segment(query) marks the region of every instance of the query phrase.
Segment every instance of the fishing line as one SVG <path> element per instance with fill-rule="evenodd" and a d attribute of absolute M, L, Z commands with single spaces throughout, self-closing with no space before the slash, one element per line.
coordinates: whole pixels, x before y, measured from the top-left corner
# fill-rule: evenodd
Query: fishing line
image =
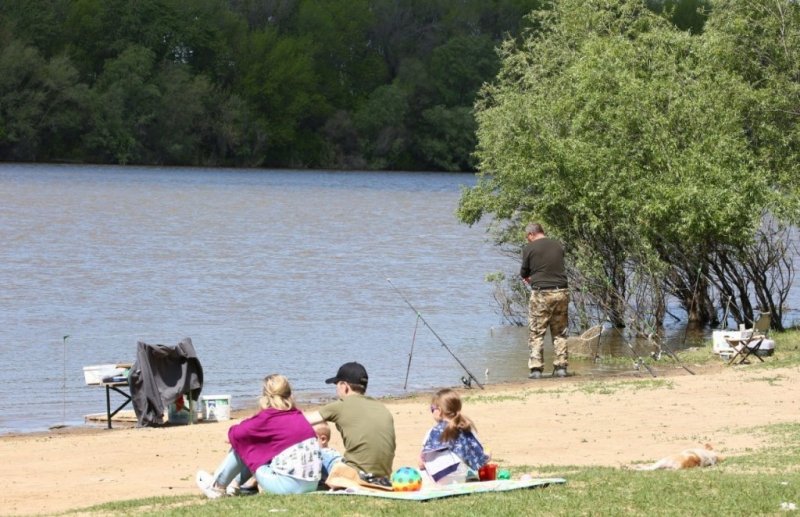
<path fill-rule="evenodd" d="M 467 368 L 463 363 L 452 351 L 443 340 L 429 324 L 421 314 L 392 282 L 388 277 L 386 280 L 390 285 L 399 295 L 410 308 L 417 314 L 418 320 L 422 321 L 437 339 L 440 343 L 447 351 L 458 363 L 461 367 L 474 382 L 478 386 L 482 389 L 484 389 L 483 385 L 478 380 Z"/>

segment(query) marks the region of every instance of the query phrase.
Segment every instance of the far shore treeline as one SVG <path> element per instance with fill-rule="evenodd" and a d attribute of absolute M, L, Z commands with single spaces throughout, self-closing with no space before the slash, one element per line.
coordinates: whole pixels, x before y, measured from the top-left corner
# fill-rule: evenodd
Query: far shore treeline
<path fill-rule="evenodd" d="M 253 167 L 309 167 L 469 171 L 475 169 L 476 123 L 473 106 L 482 84 L 493 81 L 502 64 L 497 49 L 506 41 L 540 29 L 525 15 L 550 4 L 542 0 L 5 0 L 0 3 L 0 161 L 97 163 Z M 706 16 L 697 9 L 708 5 L 704 0 L 649 0 L 648 7 L 667 16 L 680 29 L 700 33 Z"/>

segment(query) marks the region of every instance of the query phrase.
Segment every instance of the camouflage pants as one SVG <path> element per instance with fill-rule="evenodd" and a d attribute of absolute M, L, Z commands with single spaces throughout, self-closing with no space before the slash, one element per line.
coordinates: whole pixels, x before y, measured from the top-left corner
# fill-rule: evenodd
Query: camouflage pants
<path fill-rule="evenodd" d="M 566 289 L 538 291 L 534 289 L 531 294 L 529 305 L 529 341 L 530 355 L 528 363 L 529 368 L 543 369 L 543 346 L 546 329 L 550 328 L 554 346 L 554 355 L 553 364 L 555 368 L 566 368 L 568 364 L 567 346 L 569 291 Z"/>

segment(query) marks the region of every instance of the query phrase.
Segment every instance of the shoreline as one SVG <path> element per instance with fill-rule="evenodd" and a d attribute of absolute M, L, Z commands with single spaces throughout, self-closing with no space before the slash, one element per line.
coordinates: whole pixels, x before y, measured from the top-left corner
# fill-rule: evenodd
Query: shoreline
<path fill-rule="evenodd" d="M 795 422 L 800 410 L 800 366 L 766 369 L 753 365 L 730 367 L 715 364 L 706 366 L 689 365 L 698 373 L 692 376 L 680 368 L 659 368 L 657 379 L 642 371 L 638 375 L 609 378 L 574 377 L 492 384 L 483 389 L 458 389 L 464 401 L 464 412 L 475 422 L 481 441 L 501 468 L 522 467 L 535 477 L 539 466 L 599 466 L 624 467 L 636 462 L 649 461 L 707 442 L 727 456 L 748 453 L 765 445 L 765 438 L 751 429 L 783 422 Z M 253 411 L 237 410 L 230 421 L 147 428 L 69 428 L 44 432 L 0 436 L 0 456 L 7 467 L 0 475 L 5 490 L 3 514 L 16 515 L 60 512 L 112 501 L 171 495 L 201 495 L 193 483 L 197 469 L 213 470 L 227 451 L 226 430 Z M 381 399 L 394 415 L 397 444 L 394 466 L 415 465 L 423 437 L 433 423 L 428 407 L 430 392 Z M 341 450 L 341 440 L 334 428 L 331 445 Z M 42 496 L 42 487 L 49 487 L 47 497 Z"/>
<path fill-rule="evenodd" d="M 84 415 L 85 419 L 93 415 L 102 415 L 102 419 L 91 422 L 87 421 L 80 425 L 54 426 L 46 430 L 26 431 L 12 431 L 0 434 L 0 440 L 7 438 L 20 438 L 28 436 L 41 436 L 88 433 L 110 430 L 106 427 L 105 413 L 94 413 L 90 415 Z M 385 395 L 374 398 L 388 404 L 430 397 L 437 390 L 444 388 L 456 389 L 463 397 L 480 394 L 483 390 L 477 387 L 467 388 L 462 385 L 432 387 L 429 391 L 417 391 L 396 395 Z M 601 375 L 571 374 L 565 379 L 558 379 L 559 382 L 588 382 L 602 379 L 610 381 L 635 377 L 651 377 L 631 369 L 605 373 Z M 484 385 L 486 390 L 499 389 L 521 389 L 531 386 L 534 381 L 521 380 L 492 382 Z M 241 407 L 231 410 L 230 422 L 239 421 L 255 414 L 259 409 L 255 402 L 249 407 Z M 297 401 L 297 407 L 304 411 L 313 411 L 336 399 L 332 396 L 319 402 Z M 112 419 L 113 430 L 137 429 L 134 421 L 124 419 L 118 420 Z M 660 378 L 676 375 L 689 374 L 679 367 L 660 367 Z M 166 429 L 176 427 L 182 427 L 188 424 L 169 424 L 165 421 L 163 425 L 150 427 L 150 429 Z M 692 365 L 696 369 L 717 369 L 718 365 Z M 195 424 L 205 424 L 214 423 L 201 420 Z M 550 377 L 544 377 L 543 382 L 551 381 Z M 134 410 L 122 410 L 120 414 Z"/>

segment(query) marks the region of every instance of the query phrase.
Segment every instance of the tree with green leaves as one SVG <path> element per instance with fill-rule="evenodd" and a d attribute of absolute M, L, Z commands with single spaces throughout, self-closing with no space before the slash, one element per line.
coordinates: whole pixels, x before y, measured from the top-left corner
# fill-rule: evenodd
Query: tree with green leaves
<path fill-rule="evenodd" d="M 510 42 L 503 48 L 503 66 L 496 82 L 485 88 L 477 105 L 479 183 L 463 193 L 459 209 L 460 220 L 471 224 L 488 214 L 496 220 L 501 245 L 519 242 L 521 226 L 536 219 L 567 244 L 574 269 L 573 286 L 617 326 L 630 325 L 645 331 L 663 325 L 665 296 L 673 295 L 696 322 L 711 322 L 709 291 L 697 287 L 708 274 L 708 260 L 721 248 L 740 249 L 755 239 L 765 210 L 772 210 L 786 191 L 776 192 L 769 165 L 760 158 L 745 128 L 755 102 L 754 91 L 739 74 L 709 58 L 705 36 L 694 36 L 647 9 L 643 1 L 559 0 L 550 11 L 536 11 L 531 21 L 542 30 L 530 35 L 519 45 Z"/>
<path fill-rule="evenodd" d="M 15 40 L 0 50 L 0 155 L 16 160 L 31 161 L 53 157 L 64 159 L 74 158 L 80 146 L 80 132 L 86 123 L 85 115 L 88 104 L 88 90 L 84 84 L 80 83 L 77 71 L 65 57 L 59 56 L 48 59 L 44 58 L 37 49 Z"/>
<path fill-rule="evenodd" d="M 8 73 L 2 115 L 0 159 L 198 165 L 360 168 L 466 171 L 475 169 L 476 122 L 472 110 L 478 88 L 495 76 L 501 63 L 495 48 L 504 38 L 517 41 L 524 30 L 539 31 L 542 20 L 524 16 L 532 10 L 550 6 L 541 0 L 210 0 L 6 0 L 0 3 L 0 53 L 18 54 L 21 47 L 33 53 L 26 65 L 4 61 Z M 647 0 L 648 7 L 676 26 L 697 35 L 702 29 L 709 0 Z M 130 72 L 130 84 L 109 82 L 111 70 Z M 36 80 L 13 82 L 27 65 Z"/>

